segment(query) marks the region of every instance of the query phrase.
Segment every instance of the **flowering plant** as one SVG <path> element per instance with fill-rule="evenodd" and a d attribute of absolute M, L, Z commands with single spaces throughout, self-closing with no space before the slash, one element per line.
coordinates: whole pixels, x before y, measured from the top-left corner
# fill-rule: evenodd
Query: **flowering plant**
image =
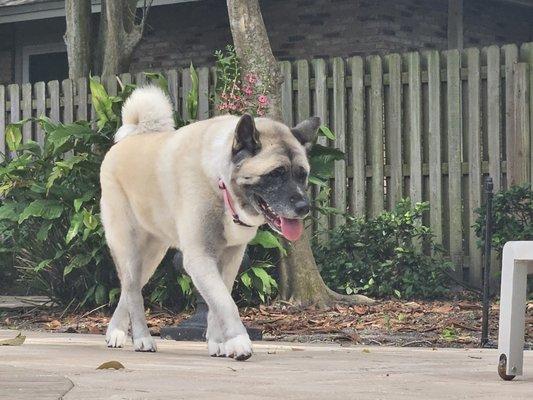
<path fill-rule="evenodd" d="M 219 112 L 241 115 L 246 112 L 250 113 L 255 116 L 265 116 L 270 102 L 267 93 L 267 85 L 261 80 L 257 74 L 249 73 L 243 77 L 238 57 L 233 46 L 230 45 L 226 47 L 225 52 L 218 50 L 215 52 L 216 62 L 217 84 L 216 91 L 216 107 Z"/>

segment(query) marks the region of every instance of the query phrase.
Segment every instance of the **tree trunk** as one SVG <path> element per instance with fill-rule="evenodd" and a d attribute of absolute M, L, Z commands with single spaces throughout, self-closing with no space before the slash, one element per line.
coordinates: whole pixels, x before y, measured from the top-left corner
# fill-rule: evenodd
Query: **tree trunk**
<path fill-rule="evenodd" d="M 69 68 L 69 78 L 73 80 L 83 77 L 89 76 L 91 63 L 91 0 L 66 0 L 65 4 L 66 20 L 66 32 L 64 36 L 64 40 L 66 44 Z"/>
<path fill-rule="evenodd" d="M 231 31 L 236 52 L 241 64 L 243 76 L 251 72 L 257 75 L 262 84 L 266 85 L 269 99 L 269 103 L 268 116 L 278 120 L 282 120 L 280 86 L 283 82 L 279 66 L 273 55 L 268 37 L 258 2 L 258 0 L 227 0 L 228 13 Z"/>
<path fill-rule="evenodd" d="M 227 0 L 228 12 L 231 30 L 236 52 L 242 67 L 242 74 L 255 73 L 263 83 L 267 86 L 270 100 L 268 114 L 273 119 L 281 120 L 281 88 L 282 78 L 279 66 L 273 55 L 259 5 L 258 0 Z M 282 258 L 280 268 L 279 294 L 280 299 L 289 301 L 294 304 L 303 306 L 312 304 L 322 307 L 326 307 L 337 301 L 353 303 L 368 303 L 373 301 L 365 296 L 344 296 L 331 291 L 325 284 L 318 270 L 310 245 L 309 237 L 304 233 L 299 240 L 286 246 L 288 250 L 287 256 Z"/>
<path fill-rule="evenodd" d="M 102 76 L 116 75 L 126 71 L 129 67 L 133 51 L 141 39 L 149 9 L 151 5 L 151 1 L 145 2 L 142 19 L 139 23 L 135 23 L 136 5 L 136 0 L 103 0 L 101 17 L 98 50 L 96 55 L 97 63 L 102 68 L 99 68 Z"/>

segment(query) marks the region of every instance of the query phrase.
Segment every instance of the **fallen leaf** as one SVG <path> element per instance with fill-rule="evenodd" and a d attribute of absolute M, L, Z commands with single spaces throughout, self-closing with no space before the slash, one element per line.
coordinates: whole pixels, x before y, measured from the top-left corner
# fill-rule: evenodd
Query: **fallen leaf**
<path fill-rule="evenodd" d="M 13 338 L 0 340 L 0 346 L 18 346 L 22 345 L 25 341 L 26 337 L 19 332 L 18 335 Z"/>
<path fill-rule="evenodd" d="M 49 329 L 57 329 L 61 327 L 61 322 L 57 320 L 52 320 L 52 321 L 46 324 Z"/>
<path fill-rule="evenodd" d="M 126 368 L 120 362 L 116 361 L 109 361 L 100 365 L 97 369 L 112 369 L 117 370 Z"/>

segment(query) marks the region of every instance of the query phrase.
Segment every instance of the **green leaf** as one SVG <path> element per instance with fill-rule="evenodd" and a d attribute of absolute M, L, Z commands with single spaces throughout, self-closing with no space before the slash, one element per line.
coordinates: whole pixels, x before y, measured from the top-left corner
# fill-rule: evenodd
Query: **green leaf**
<path fill-rule="evenodd" d="M 107 122 L 114 122 L 118 120 L 118 118 L 114 113 L 112 107 L 113 103 L 112 100 L 101 83 L 97 81 L 94 77 L 90 77 L 90 87 L 92 102 L 98 117 L 97 125 L 100 130 L 104 127 Z"/>
<path fill-rule="evenodd" d="M 267 230 L 262 230 L 258 230 L 256 235 L 249 244 L 254 245 L 259 245 L 266 249 L 275 248 L 279 250 L 282 255 L 286 255 L 286 251 L 279 239 L 271 232 Z"/>
<path fill-rule="evenodd" d="M 265 269 L 259 266 L 255 266 L 250 269 L 254 272 L 254 273 L 261 281 L 265 290 L 265 292 L 270 293 L 271 289 L 271 282 L 273 279 L 267 272 Z"/>
<path fill-rule="evenodd" d="M 335 140 L 335 136 L 333 132 L 325 125 L 321 125 L 319 131 L 321 134 L 331 140 Z"/>
<path fill-rule="evenodd" d="M 20 224 L 30 217 L 39 217 L 50 220 L 55 219 L 60 217 L 63 211 L 63 207 L 58 201 L 52 200 L 35 200 L 26 207 L 22 212 L 19 217 L 18 222 Z"/>
<path fill-rule="evenodd" d="M 14 222 L 18 221 L 20 214 L 25 208 L 25 203 L 9 202 L 11 203 L 6 203 L 0 207 L 0 220 L 8 220 Z"/>
<path fill-rule="evenodd" d="M 33 268 L 34 272 L 38 272 L 42 270 L 48 266 L 53 260 L 54 259 L 44 259 L 46 260 L 42 260 L 34 269 Z"/>
<path fill-rule="evenodd" d="M 161 73 L 158 73 L 144 72 L 144 75 L 148 78 L 151 83 L 154 83 L 160 88 L 167 94 L 168 94 L 168 81 L 166 77 Z"/>
<path fill-rule="evenodd" d="M 5 130 L 5 140 L 8 147 L 10 151 L 14 152 L 18 150 L 22 141 L 22 134 L 21 129 L 19 124 L 9 124 Z"/>
<path fill-rule="evenodd" d="M 324 146 L 319 144 L 315 144 L 309 153 L 309 160 L 311 168 L 311 175 L 326 178 L 332 178 L 334 171 L 334 163 L 338 160 L 344 160 L 345 156 L 343 152 L 337 149 Z"/>
<path fill-rule="evenodd" d="M 97 305 L 101 305 L 107 303 L 107 299 L 109 298 L 106 287 L 101 284 L 98 284 L 95 290 L 95 301 Z"/>
<path fill-rule="evenodd" d="M 191 87 L 187 96 L 187 105 L 188 115 L 190 120 L 196 120 L 198 112 L 198 94 L 199 85 L 198 76 L 196 70 L 191 62 L 189 70 L 190 71 Z"/>
<path fill-rule="evenodd" d="M 120 288 L 114 288 L 109 291 L 109 304 L 115 304 L 120 294 L 121 290 Z"/>
<path fill-rule="evenodd" d="M 39 242 L 43 242 L 47 240 L 49 231 L 53 225 L 53 224 L 50 220 L 42 225 L 41 226 L 37 233 L 36 237 Z"/>
<path fill-rule="evenodd" d="M 97 228 L 99 223 L 98 219 L 91 213 L 87 211 L 83 211 L 83 223 L 88 230 L 93 230 Z"/>
<path fill-rule="evenodd" d="M 69 229 L 66 234 L 65 241 L 67 244 L 71 242 L 74 237 L 79 233 L 80 228 L 82 225 L 84 217 L 83 213 L 76 213 L 71 219 L 71 223 Z"/>
<path fill-rule="evenodd" d="M 240 278 L 243 283 L 246 287 L 250 288 L 252 284 L 252 280 L 251 278 L 247 272 L 243 272 L 245 273 L 242 273 Z"/>
<path fill-rule="evenodd" d="M 192 294 L 192 290 L 191 285 L 192 281 L 190 277 L 187 275 L 181 275 L 178 279 L 178 283 L 182 292 L 184 295 L 188 295 Z"/>

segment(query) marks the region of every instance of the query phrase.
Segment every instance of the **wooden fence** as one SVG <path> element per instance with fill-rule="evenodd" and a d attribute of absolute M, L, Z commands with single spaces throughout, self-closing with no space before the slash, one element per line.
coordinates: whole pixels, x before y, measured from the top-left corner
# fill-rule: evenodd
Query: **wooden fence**
<path fill-rule="evenodd" d="M 282 91 L 283 118 L 287 124 L 294 124 L 312 115 L 318 115 L 337 135 L 333 145 L 346 152 L 346 160 L 338 162 L 332 184 L 332 205 L 354 215 L 370 217 L 392 207 L 403 197 L 409 197 L 414 201 L 430 201 L 430 210 L 426 218 L 439 242 L 443 244 L 457 267 L 457 277 L 479 287 L 482 273 L 481 253 L 476 244 L 476 237 L 471 227 L 475 218 L 474 210 L 483 202 L 483 176 L 491 175 L 496 191 L 512 183 L 531 182 L 533 175 L 532 149 L 533 115 L 533 42 L 521 45 L 492 46 L 481 49 L 417 52 L 379 56 L 305 60 L 281 63 L 284 80 Z M 4 132 L 6 124 L 28 117 L 42 115 L 65 122 L 93 117 L 87 81 L 81 78 L 75 85 L 70 81 L 0 86 L 0 151 L 5 149 Z M 211 100 L 216 77 L 213 68 L 199 68 L 199 119 L 207 118 L 214 113 Z M 191 86 L 189 70 L 165 70 L 176 109 L 184 116 L 187 112 L 183 98 Z M 23 131 L 24 139 L 42 140 L 42 133 L 37 126 L 27 124 Z M 142 83 L 147 78 L 142 74 L 124 74 L 119 77 L 123 83 Z M 321 225 L 336 226 L 343 222 L 340 215 L 328 220 L 321 219 Z M 110 93 L 116 94 L 118 85 L 116 79 L 103 82 Z"/>

